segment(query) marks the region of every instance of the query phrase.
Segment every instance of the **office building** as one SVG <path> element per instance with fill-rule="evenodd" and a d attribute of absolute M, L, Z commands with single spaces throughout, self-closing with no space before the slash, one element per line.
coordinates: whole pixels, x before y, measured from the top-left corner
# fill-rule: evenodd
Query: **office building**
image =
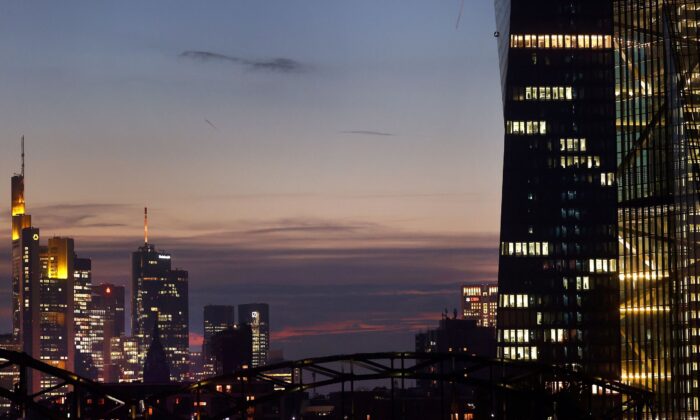
<path fill-rule="evenodd" d="M 614 4 L 615 16 L 615 39 L 619 40 L 616 73 L 618 167 L 619 283 L 621 287 L 622 378 L 627 384 L 654 390 L 660 419 L 700 419 L 698 348 L 700 341 L 700 276 L 697 257 L 700 239 L 700 165 L 700 134 L 697 120 L 700 101 L 698 31 L 700 15 L 700 1 L 644 1 L 616 0 Z"/>
<path fill-rule="evenodd" d="M 239 325 L 247 325 L 251 327 L 252 335 L 252 366 L 255 367 L 261 366 L 266 364 L 270 347 L 269 326 L 269 306 L 265 303 L 253 303 L 239 305 L 238 312 Z"/>
<path fill-rule="evenodd" d="M 80 375 L 92 379 L 97 379 L 97 372 L 94 361 L 92 357 L 90 318 L 90 310 L 92 303 L 92 269 L 91 260 L 87 258 L 75 258 L 74 263 L 74 318 L 75 340 L 75 372 Z"/>
<path fill-rule="evenodd" d="M 206 305 L 204 308 L 204 332 L 202 352 L 204 357 L 208 360 L 210 357 L 208 350 L 209 344 L 212 336 L 218 332 L 225 330 L 233 326 L 235 322 L 234 315 L 234 306 L 230 305 Z"/>
<path fill-rule="evenodd" d="M 92 354 L 100 373 L 99 380 L 106 382 L 117 382 L 119 377 L 112 374 L 115 372 L 111 358 L 111 339 L 123 336 L 125 329 L 125 317 L 124 308 L 125 291 L 124 287 L 107 283 L 93 286 L 91 315 L 93 315 L 93 331 Z"/>
<path fill-rule="evenodd" d="M 188 272 L 171 268 L 171 254 L 157 251 L 154 245 L 148 243 L 147 216 L 144 225 L 144 245 L 132 254 L 132 334 L 138 339 L 141 353 L 145 354 L 151 343 L 151 335 L 157 318 L 160 331 L 160 339 L 168 361 L 172 379 L 178 381 L 186 379 L 189 363 L 189 324 L 188 301 Z"/>
<path fill-rule="evenodd" d="M 210 344 L 210 351 L 214 365 L 214 369 L 217 375 L 229 374 L 246 367 L 250 367 L 254 359 L 254 338 L 252 329 L 250 325 L 244 324 L 239 326 L 232 326 L 222 331 L 217 332 L 212 336 Z"/>
<path fill-rule="evenodd" d="M 497 0 L 496 5 L 505 129 L 499 269 L 498 277 L 499 303 L 497 322 L 499 356 L 506 359 L 533 360 L 549 364 L 566 366 L 594 376 L 620 379 L 619 285 L 617 269 L 618 248 L 615 173 L 617 166 L 616 151 L 613 28 L 613 6 L 610 0 Z"/>
<path fill-rule="evenodd" d="M 498 287 L 495 285 L 482 284 L 482 285 L 467 284 L 462 286 L 462 318 L 466 320 L 476 320 L 478 326 L 495 328 L 498 302 Z"/>
<path fill-rule="evenodd" d="M 21 336 L 23 322 L 27 320 L 22 318 L 23 311 L 27 308 L 31 298 L 29 290 L 22 287 L 27 280 L 25 268 L 29 268 L 25 259 L 24 245 L 22 239 L 22 235 L 23 229 L 31 227 L 31 216 L 26 213 L 25 188 L 24 184 L 25 174 L 24 147 L 24 138 L 22 137 L 22 156 L 21 172 L 11 177 L 11 209 L 12 225 L 11 229 L 12 249 L 12 312 L 13 334 L 20 342 L 24 342 Z M 37 269 L 36 275 L 39 274 Z M 38 278 L 36 282 L 38 285 Z"/>

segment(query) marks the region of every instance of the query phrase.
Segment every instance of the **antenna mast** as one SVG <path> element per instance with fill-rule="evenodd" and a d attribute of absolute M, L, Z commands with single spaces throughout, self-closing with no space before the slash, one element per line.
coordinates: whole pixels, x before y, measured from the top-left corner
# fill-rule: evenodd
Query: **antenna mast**
<path fill-rule="evenodd" d="M 21 138 L 21 174 L 24 179 L 25 171 L 25 155 L 24 138 L 24 134 Z"/>
<path fill-rule="evenodd" d="M 146 246 L 148 243 L 148 218 L 147 207 L 145 207 L 144 210 L 144 239 Z"/>

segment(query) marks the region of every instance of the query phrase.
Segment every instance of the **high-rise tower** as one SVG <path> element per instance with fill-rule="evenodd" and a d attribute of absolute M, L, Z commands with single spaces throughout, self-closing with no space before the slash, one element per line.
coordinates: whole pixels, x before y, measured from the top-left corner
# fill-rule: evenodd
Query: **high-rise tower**
<path fill-rule="evenodd" d="M 270 346 L 270 338 L 269 334 L 270 328 L 269 305 L 265 303 L 252 303 L 248 304 L 242 304 L 238 306 L 238 312 L 239 324 L 250 326 L 252 335 L 252 366 L 257 367 L 267 364 Z"/>
<path fill-rule="evenodd" d="M 619 289 L 617 267 L 617 225 L 615 179 L 616 160 L 613 23 L 613 8 L 611 0 L 497 0 L 496 4 L 505 127 L 500 251 L 498 281 L 499 299 L 497 326 L 499 356 L 506 359 L 532 360 L 569 367 L 593 375 L 613 379 L 620 378 Z"/>
<path fill-rule="evenodd" d="M 698 71 L 700 64 L 700 0 L 649 0 L 645 1 L 615 0 L 615 36 L 618 41 L 616 98 L 617 106 L 619 231 L 622 338 L 622 379 L 629 384 L 653 390 L 657 398 L 656 405 L 660 418 L 695 419 L 700 418 L 700 371 L 698 353 L 700 342 L 700 206 L 700 79 Z"/>
<path fill-rule="evenodd" d="M 22 156 L 21 172 L 12 176 L 11 181 L 11 208 L 12 226 L 11 230 L 12 246 L 12 312 L 13 334 L 17 339 L 21 341 L 21 314 L 22 304 L 20 284 L 22 280 L 23 267 L 22 236 L 22 230 L 31 227 L 31 216 L 26 213 L 25 191 L 24 186 L 25 167 L 24 160 L 25 156 L 24 151 L 24 137 L 22 137 L 21 143 L 22 151 L 21 158 Z"/>
<path fill-rule="evenodd" d="M 157 318 L 160 335 L 160 339 L 168 359 L 172 380 L 183 381 L 189 368 L 189 331 L 188 298 L 188 272 L 183 270 L 172 269 L 170 254 L 157 251 L 154 245 L 148 242 L 147 218 L 145 218 L 144 231 L 144 245 L 132 254 L 132 333 L 139 341 L 141 355 L 145 354 L 151 343 L 151 334 Z"/>

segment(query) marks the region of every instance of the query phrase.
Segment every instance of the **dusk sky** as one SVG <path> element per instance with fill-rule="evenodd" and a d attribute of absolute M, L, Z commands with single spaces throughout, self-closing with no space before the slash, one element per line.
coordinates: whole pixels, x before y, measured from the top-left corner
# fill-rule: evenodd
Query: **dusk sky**
<path fill-rule="evenodd" d="M 162 0 L 145 2 L 41 1 L 0 3 L 0 159 L 4 230 L 0 244 L 0 299 L 4 301 L 1 329 L 10 332 L 10 176 L 19 169 L 20 136 L 27 140 L 27 210 L 44 236 L 74 236 L 79 255 L 93 259 L 93 281 L 124 284 L 130 297 L 130 255 L 142 242 L 142 211 L 149 206 L 149 242 L 173 254 L 174 265 L 190 271 L 191 344 L 197 345 L 202 329 L 202 307 L 206 304 L 235 304 L 259 301 L 271 304 L 272 349 L 284 349 L 286 358 L 350 352 L 412 349 L 414 332 L 436 324 L 444 308 L 458 308 L 460 283 L 495 281 L 501 186 L 503 126 L 492 0 L 467 0 L 457 28 L 460 0 L 234 0 L 201 2 Z"/>

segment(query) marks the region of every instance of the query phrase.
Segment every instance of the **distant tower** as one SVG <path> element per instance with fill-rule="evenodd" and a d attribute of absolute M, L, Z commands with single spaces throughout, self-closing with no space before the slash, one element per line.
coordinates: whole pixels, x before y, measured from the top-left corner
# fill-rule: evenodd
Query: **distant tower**
<path fill-rule="evenodd" d="M 170 370 L 165 352 L 162 344 L 160 340 L 160 333 L 157 320 L 153 329 L 152 338 L 145 360 L 143 374 L 143 383 L 159 384 L 170 383 Z"/>
<path fill-rule="evenodd" d="M 173 380 L 184 380 L 189 370 L 189 329 L 188 296 L 188 271 L 173 269 L 171 265 L 171 255 L 157 250 L 153 244 L 147 242 L 147 210 L 144 210 L 144 245 L 132 254 L 132 334 L 139 342 L 140 358 L 143 362 L 143 355 L 149 347 L 152 339 L 150 335 L 157 318 L 156 313 L 161 315 L 159 328 L 161 341 L 165 350 Z"/>
<path fill-rule="evenodd" d="M 258 367 L 266 364 L 267 362 L 270 345 L 269 330 L 269 305 L 265 303 L 252 303 L 239 305 L 239 324 L 244 325 L 250 325 L 252 332 L 252 367 Z"/>
<path fill-rule="evenodd" d="M 12 176 L 11 183 L 12 249 L 12 312 L 13 334 L 18 340 L 22 340 L 21 335 L 21 329 L 22 294 L 28 291 L 20 287 L 23 280 L 22 273 L 25 273 L 25 280 L 28 280 L 26 273 L 25 267 L 27 263 L 22 251 L 26 246 L 22 246 L 22 230 L 31 227 L 31 216 L 26 214 L 24 182 L 25 166 L 24 141 L 24 137 L 22 137 L 21 144 L 21 172 Z M 32 271 L 31 275 L 39 275 L 39 271 Z M 39 281 L 37 276 L 36 283 Z"/>

